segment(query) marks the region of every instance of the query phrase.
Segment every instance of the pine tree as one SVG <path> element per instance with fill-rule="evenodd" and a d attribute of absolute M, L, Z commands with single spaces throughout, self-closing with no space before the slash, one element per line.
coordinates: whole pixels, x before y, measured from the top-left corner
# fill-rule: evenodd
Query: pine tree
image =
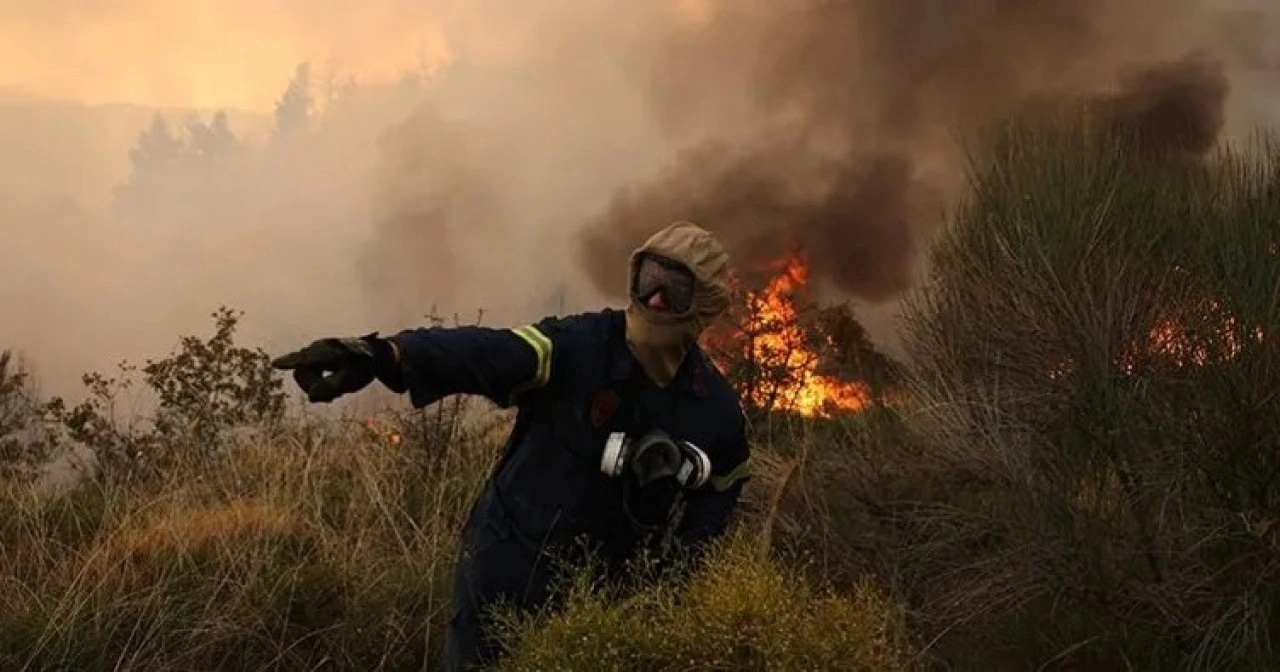
<path fill-rule="evenodd" d="M 310 66 L 305 62 L 298 65 L 284 93 L 276 105 L 274 114 L 276 134 L 280 136 L 292 135 L 306 130 L 309 124 L 313 105 Z"/>
<path fill-rule="evenodd" d="M 164 117 L 158 112 L 153 115 L 151 123 L 140 135 L 137 144 L 129 154 L 134 177 L 144 176 L 168 170 L 180 159 L 185 149 L 183 140 L 175 134 Z"/>

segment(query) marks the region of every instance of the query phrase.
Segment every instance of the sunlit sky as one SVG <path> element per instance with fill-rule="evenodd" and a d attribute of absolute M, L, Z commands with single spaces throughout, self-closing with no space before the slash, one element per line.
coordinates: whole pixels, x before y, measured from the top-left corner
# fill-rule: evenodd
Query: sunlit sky
<path fill-rule="evenodd" d="M 445 38 L 447 24 L 452 42 L 466 41 L 472 53 L 486 49 L 485 39 L 458 9 L 460 2 L 431 0 L 24 0 L 0 0 L 0 24 L 5 28 L 0 43 L 0 91 L 12 96 L 94 104 L 125 102 L 157 106 L 228 107 L 259 111 L 269 109 L 298 63 L 308 59 L 318 71 L 334 70 L 364 81 L 386 80 L 414 67 L 435 65 L 449 58 L 454 45 Z M 491 49 L 503 45 L 502 25 L 487 25 Z"/>
<path fill-rule="evenodd" d="M 540 34 L 534 24 L 550 21 L 572 21 L 575 14 L 609 11 L 596 0 L 575 0 L 544 4 L 519 0 L 0 0 L 0 95 L 93 104 L 125 102 L 155 106 L 226 107 L 254 111 L 268 111 L 299 61 L 310 61 L 318 72 L 336 72 L 368 83 L 394 79 L 410 68 L 440 66 L 462 54 L 472 60 L 516 58 L 523 46 Z M 654 4 L 697 21 L 707 0 L 655 0 Z"/>

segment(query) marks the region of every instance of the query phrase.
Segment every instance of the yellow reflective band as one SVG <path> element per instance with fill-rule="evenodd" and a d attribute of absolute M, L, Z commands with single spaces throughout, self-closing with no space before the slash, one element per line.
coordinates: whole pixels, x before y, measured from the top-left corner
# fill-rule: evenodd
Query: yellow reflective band
<path fill-rule="evenodd" d="M 537 364 L 533 378 L 518 386 L 512 393 L 512 402 L 523 392 L 545 386 L 549 381 L 551 370 L 552 348 L 552 341 L 535 327 L 530 325 L 516 328 L 512 331 L 533 348 L 537 356 Z"/>
<path fill-rule="evenodd" d="M 730 472 L 721 476 L 714 476 L 710 479 L 709 483 L 712 488 L 717 491 L 722 492 L 731 488 L 734 484 L 747 478 L 750 473 L 749 459 L 740 463 Z"/>

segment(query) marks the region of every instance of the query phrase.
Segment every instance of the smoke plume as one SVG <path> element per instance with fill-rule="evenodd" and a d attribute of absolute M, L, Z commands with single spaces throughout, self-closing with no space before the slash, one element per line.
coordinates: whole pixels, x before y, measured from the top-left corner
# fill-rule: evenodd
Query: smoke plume
<path fill-rule="evenodd" d="M 652 102 L 665 128 L 687 146 L 661 171 L 619 190 L 583 232 L 579 254 L 596 286 L 616 297 L 625 256 L 653 230 L 675 219 L 693 219 L 722 236 L 741 268 L 751 269 L 798 245 L 809 258 L 815 280 L 872 303 L 891 299 L 913 284 L 921 247 L 942 220 L 947 199 L 959 185 L 962 143 L 989 123 L 1036 101 L 1076 97 L 1092 100 L 1117 124 L 1133 128 L 1149 150 L 1170 147 L 1201 153 L 1213 146 L 1225 124 L 1228 87 L 1224 63 L 1231 40 L 1202 27 L 1219 15 L 1212 5 L 1184 0 L 1152 3 L 1141 0 L 817 0 L 767 3 L 708 2 L 706 21 L 669 33 L 653 73 Z"/>
<path fill-rule="evenodd" d="M 1146 154 L 1163 155 L 1174 153 L 1200 155 L 1212 149 L 1225 123 L 1225 105 L 1229 88 L 1229 83 L 1221 63 L 1196 51 L 1177 61 L 1157 64 L 1139 70 L 1120 73 L 1121 92 L 1101 97 L 1097 102 L 1098 113 L 1110 127 L 1127 133 L 1136 140 L 1139 150 Z"/>

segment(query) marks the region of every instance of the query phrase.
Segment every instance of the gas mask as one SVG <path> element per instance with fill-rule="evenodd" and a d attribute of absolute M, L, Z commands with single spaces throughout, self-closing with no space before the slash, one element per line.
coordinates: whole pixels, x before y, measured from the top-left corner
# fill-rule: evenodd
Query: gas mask
<path fill-rule="evenodd" d="M 710 477 L 712 465 L 709 456 L 697 446 L 687 441 L 677 441 L 661 430 L 653 430 L 639 437 L 631 437 L 622 432 L 611 433 L 606 440 L 599 469 L 607 476 L 622 479 L 624 491 L 624 509 L 630 521 L 640 529 L 651 530 L 666 527 L 670 531 L 682 511 L 683 492 L 701 487 Z"/>

